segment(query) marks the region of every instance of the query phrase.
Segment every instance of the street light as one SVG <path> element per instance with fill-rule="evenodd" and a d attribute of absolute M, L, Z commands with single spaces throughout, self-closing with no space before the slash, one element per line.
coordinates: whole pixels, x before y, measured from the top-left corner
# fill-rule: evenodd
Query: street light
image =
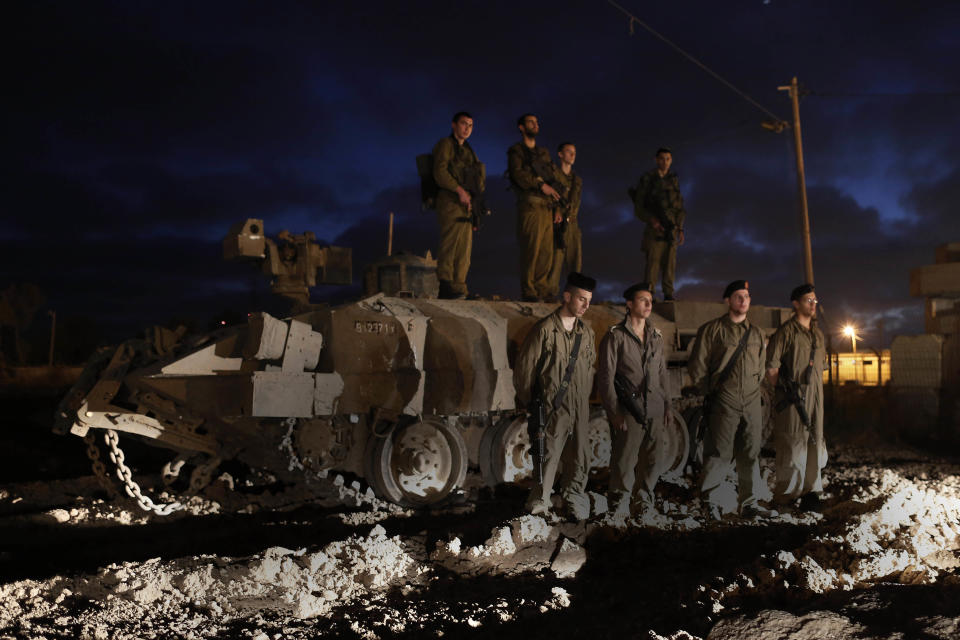
<path fill-rule="evenodd" d="M 856 341 L 858 337 L 854 326 L 848 324 L 843 327 L 843 334 L 851 339 L 852 349 L 853 353 L 856 354 Z"/>

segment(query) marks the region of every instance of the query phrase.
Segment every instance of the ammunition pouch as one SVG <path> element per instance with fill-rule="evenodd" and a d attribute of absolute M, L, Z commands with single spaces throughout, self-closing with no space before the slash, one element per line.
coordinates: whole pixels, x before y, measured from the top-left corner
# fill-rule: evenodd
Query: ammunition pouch
<path fill-rule="evenodd" d="M 642 397 L 635 387 L 626 377 L 621 374 L 616 374 L 614 378 L 614 388 L 618 399 L 623 406 L 634 418 L 638 423 L 642 425 L 646 423 L 647 418 L 644 411 Z"/>

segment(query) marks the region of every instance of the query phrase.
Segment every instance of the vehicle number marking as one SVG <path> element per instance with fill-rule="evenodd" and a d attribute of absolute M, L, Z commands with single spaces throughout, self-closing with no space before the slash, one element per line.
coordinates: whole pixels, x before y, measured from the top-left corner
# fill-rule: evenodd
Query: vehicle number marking
<path fill-rule="evenodd" d="M 357 320 L 355 323 L 355 331 L 358 333 L 385 334 L 390 335 L 397 333 L 397 329 L 395 323 L 386 323 L 379 321 L 367 321 Z"/>

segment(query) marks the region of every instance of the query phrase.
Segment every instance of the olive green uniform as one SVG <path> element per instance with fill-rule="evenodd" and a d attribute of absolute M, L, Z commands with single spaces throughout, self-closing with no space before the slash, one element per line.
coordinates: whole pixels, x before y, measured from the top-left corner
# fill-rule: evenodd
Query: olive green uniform
<path fill-rule="evenodd" d="M 569 175 L 563 173 L 562 170 L 557 170 L 558 181 L 564 188 L 560 195 L 567 201 L 567 207 L 560 212 L 567 220 L 567 227 L 564 234 L 565 250 L 555 246 L 554 255 L 550 278 L 551 288 L 550 295 L 558 295 L 560 288 L 560 283 L 563 273 L 580 272 L 582 268 L 582 247 L 581 232 L 578 225 L 578 215 L 581 203 L 582 187 L 582 178 L 571 170 Z"/>
<path fill-rule="evenodd" d="M 642 246 L 646 254 L 646 262 L 644 280 L 654 288 L 660 271 L 662 271 L 662 289 L 665 297 L 673 297 L 678 234 L 682 232 L 686 215 L 677 175 L 670 170 L 662 178 L 656 168 L 640 176 L 634 192 L 634 205 L 635 215 L 647 225 L 644 233 Z M 673 233 L 659 232 L 651 225 L 654 219 L 665 219 L 675 226 Z"/>
<path fill-rule="evenodd" d="M 470 264 L 472 248 L 472 220 L 470 212 L 462 205 L 456 192 L 458 186 L 468 189 L 466 174 L 474 165 L 478 165 L 481 191 L 485 182 L 485 170 L 467 141 L 460 145 L 452 135 L 440 140 L 433 149 L 434 169 L 434 179 L 439 189 L 436 198 L 436 210 L 440 230 L 437 257 L 437 276 L 439 281 L 448 283 L 452 294 L 468 294 L 466 279 Z"/>
<path fill-rule="evenodd" d="M 554 256 L 553 223 L 554 200 L 542 194 L 541 187 L 544 181 L 553 181 L 558 172 L 552 162 L 548 151 L 540 145 L 530 149 L 521 141 L 508 148 L 508 173 L 511 185 L 516 194 L 518 215 L 517 224 L 517 235 L 521 253 L 521 292 L 524 298 L 534 298 L 545 299 L 553 295 L 550 279 Z M 547 178 L 538 175 L 534 168 L 535 163 L 553 174 Z"/>
<path fill-rule="evenodd" d="M 824 336 L 814 323 L 809 330 L 803 327 L 794 316 L 780 326 L 770 339 L 767 352 L 766 369 L 779 369 L 779 377 L 788 376 L 799 383 L 805 399 L 805 407 L 811 423 L 809 430 L 803 423 L 794 405 L 788 402 L 780 411 L 775 411 L 774 438 L 776 453 L 776 479 L 773 498 L 779 502 L 788 502 L 811 492 L 823 492 L 821 472 L 827 461 L 823 424 L 824 413 L 822 372 L 826 361 Z M 775 392 L 774 407 L 780 406 L 784 398 L 784 390 L 779 385 Z M 814 356 L 811 363 L 811 349 Z"/>
<path fill-rule="evenodd" d="M 614 513 L 628 514 L 636 480 L 639 477 L 638 502 L 653 506 L 654 489 L 661 471 L 656 455 L 658 442 L 662 440 L 664 420 L 669 403 L 664 357 L 662 333 L 647 320 L 642 340 L 634 333 L 628 316 L 624 321 L 612 327 L 602 340 L 599 350 L 597 376 L 598 391 L 608 419 L 613 425 L 613 418 L 618 415 L 624 416 L 627 430 L 613 429 L 608 501 Z M 620 402 L 615 390 L 614 379 L 617 374 L 623 375 L 640 394 L 640 400 L 646 420 L 642 425 Z"/>
<path fill-rule="evenodd" d="M 549 420 L 545 426 L 543 473 L 543 484 L 535 484 L 528 497 L 525 509 L 532 512 L 543 512 L 550 508 L 550 499 L 558 466 L 562 460 L 563 471 L 560 486 L 561 495 L 570 511 L 580 519 L 588 518 L 590 511 L 589 499 L 585 491 L 589 470 L 589 397 L 591 393 L 596 352 L 593 330 L 581 320 L 576 320 L 573 331 L 565 331 L 558 310 L 535 323 L 525 339 L 514 363 L 514 382 L 520 407 L 528 407 L 536 391 L 542 392 Z M 582 334 L 577 360 L 566 392 L 559 407 L 552 406 L 567 368 L 577 332 Z"/>
<path fill-rule="evenodd" d="M 713 503 L 719 502 L 714 494 L 728 472 L 731 460 L 735 459 L 738 479 L 738 499 L 740 507 L 756 504 L 760 478 L 758 458 L 762 443 L 761 383 L 764 371 L 765 349 L 762 333 L 747 320 L 734 324 L 728 314 L 702 325 L 699 329 L 688 363 L 688 371 L 694 384 L 705 394 L 711 392 L 714 398 L 710 413 L 706 418 L 707 427 L 704 439 L 704 462 L 701 481 L 701 494 L 704 500 Z M 744 332 L 749 330 L 750 334 L 745 347 L 724 383 L 717 389 L 717 380 L 736 350 Z"/>

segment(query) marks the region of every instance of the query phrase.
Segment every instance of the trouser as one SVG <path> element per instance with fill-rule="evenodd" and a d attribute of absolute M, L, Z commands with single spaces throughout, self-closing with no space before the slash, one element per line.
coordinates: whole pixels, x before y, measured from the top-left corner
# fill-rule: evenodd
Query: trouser
<path fill-rule="evenodd" d="M 549 279 L 551 287 L 549 295 L 558 295 L 562 287 L 561 280 L 563 273 L 580 272 L 582 267 L 582 255 L 581 232 L 576 222 L 571 221 L 568 226 L 564 235 L 566 247 L 563 251 L 555 247 L 551 273 Z"/>
<path fill-rule="evenodd" d="M 664 297 L 674 297 L 674 283 L 676 256 L 676 243 L 654 239 L 646 243 L 645 249 L 646 253 L 646 261 L 644 278 L 653 291 L 655 290 L 657 279 L 660 271 L 662 270 L 662 289 Z"/>
<path fill-rule="evenodd" d="M 793 404 L 776 413 L 774 427 L 774 442 L 776 453 L 774 499 L 781 503 L 788 503 L 810 492 L 823 492 L 821 471 L 827 462 L 827 453 L 823 431 L 823 417 L 822 388 L 816 384 L 807 389 L 806 409 L 812 421 L 811 429 L 805 428 Z"/>
<path fill-rule="evenodd" d="M 571 414 L 564 410 L 557 413 L 545 430 L 544 444 L 543 483 L 535 483 L 527 499 L 525 508 L 529 511 L 539 506 L 550 508 L 552 491 L 558 468 L 562 463 L 562 470 L 560 482 L 560 494 L 570 511 L 579 518 L 586 519 L 590 514 L 590 504 L 586 489 L 590 466 L 589 431 L 588 409 L 585 402 L 583 407 Z"/>
<path fill-rule="evenodd" d="M 550 276 L 553 263 L 554 248 L 553 233 L 553 212 L 547 199 L 525 197 L 518 200 L 518 241 L 521 251 L 521 294 L 527 298 L 548 298 L 551 294 Z"/>
<path fill-rule="evenodd" d="M 608 497 L 611 511 L 624 511 L 629 509 L 632 496 L 636 493 L 639 501 L 653 504 L 654 491 L 660 472 L 656 455 L 658 445 L 663 433 L 663 418 L 655 419 L 646 424 L 640 424 L 628 413 L 625 420 L 627 431 L 612 428 L 612 442 Z M 640 484 L 634 492 L 634 486 L 638 480 Z"/>
<path fill-rule="evenodd" d="M 704 440 L 704 461 L 701 479 L 701 495 L 704 500 L 718 505 L 717 490 L 730 469 L 731 461 L 735 461 L 738 481 L 738 503 L 740 507 L 756 504 L 758 491 L 761 482 L 758 458 L 762 443 L 762 413 L 759 393 L 756 398 L 741 407 L 735 407 L 718 400 L 712 407 Z"/>
<path fill-rule="evenodd" d="M 437 198 L 437 217 L 439 225 L 439 245 L 437 255 L 437 276 L 439 281 L 448 283 L 452 293 L 468 294 L 466 279 L 471 259 L 473 231 L 470 215 L 455 196 L 441 191 Z"/>

